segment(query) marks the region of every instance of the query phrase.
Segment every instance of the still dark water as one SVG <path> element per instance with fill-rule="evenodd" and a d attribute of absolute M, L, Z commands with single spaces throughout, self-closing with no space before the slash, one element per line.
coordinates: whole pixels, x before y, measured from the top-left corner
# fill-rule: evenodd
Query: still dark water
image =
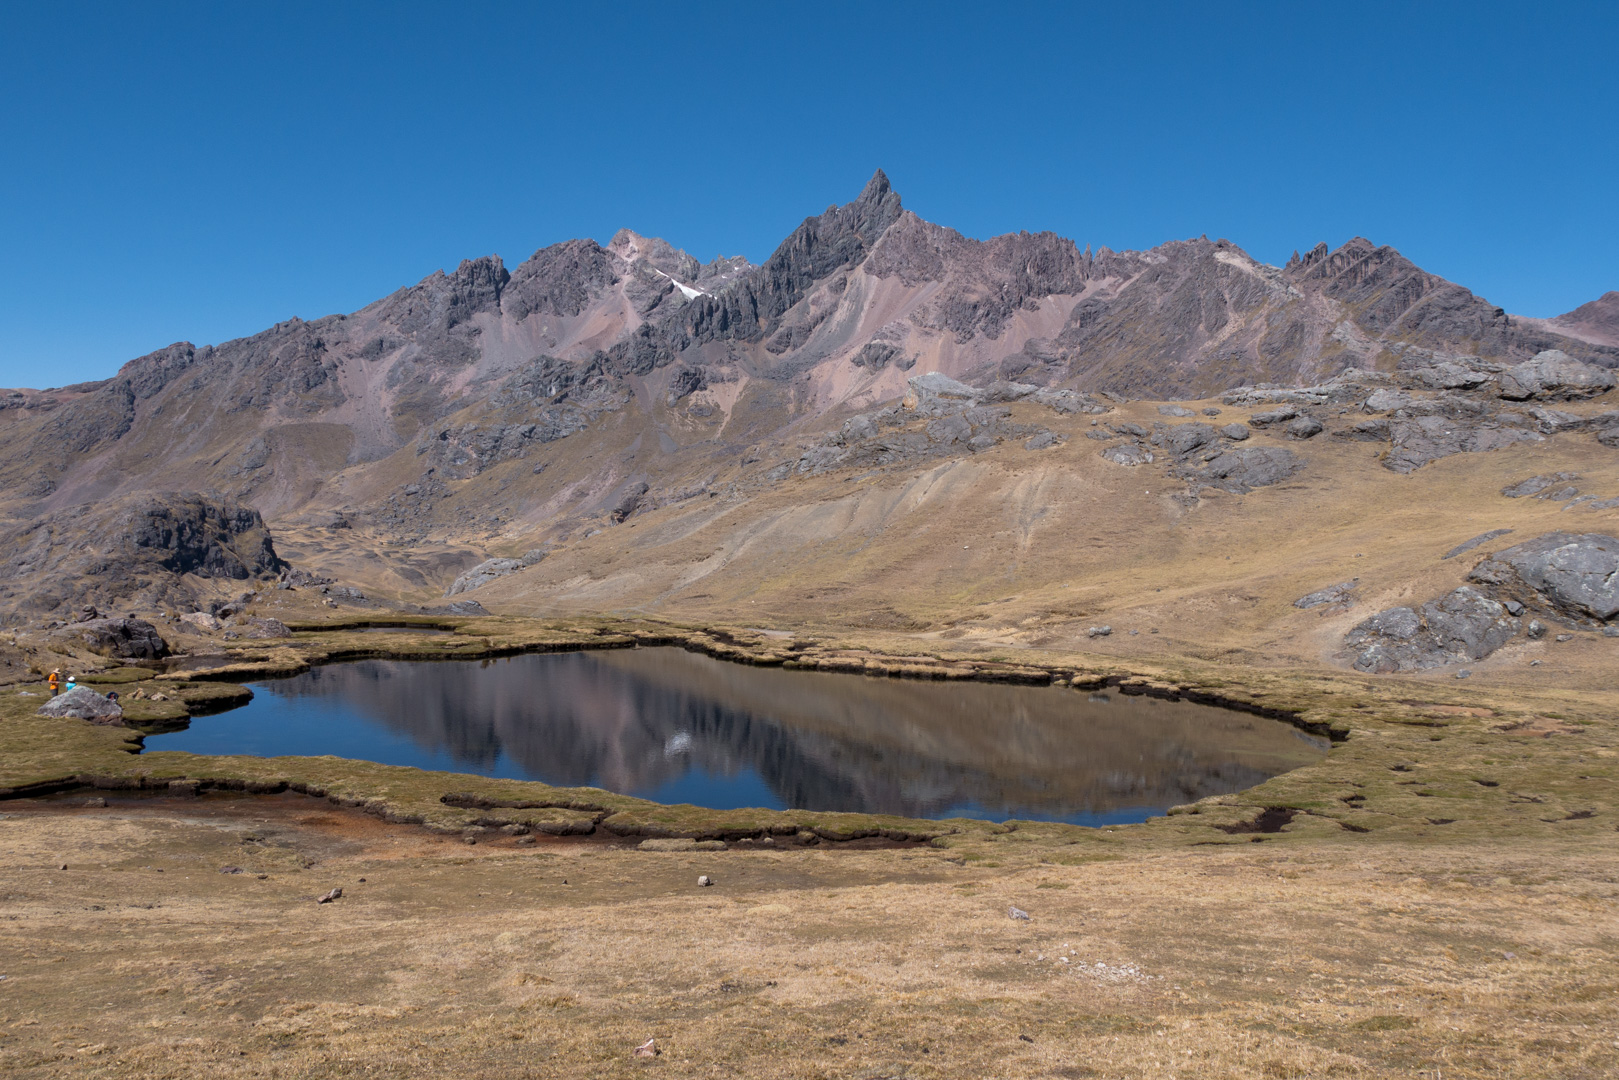
<path fill-rule="evenodd" d="M 391 764 L 608 789 L 661 802 L 720 808 L 757 807 L 869 812 L 928 818 L 959 816 L 1056 820 L 1089 825 L 1138 821 L 1176 804 L 1243 789 L 1322 757 L 1328 744 L 1281 722 L 1196 704 L 1062 689 L 888 679 L 730 664 L 674 647 L 531 655 L 465 662 L 363 661 L 322 666 L 296 677 L 254 684 L 254 700 L 229 712 L 194 719 L 187 730 L 147 737 L 145 749 L 270 756 L 328 754 Z"/>

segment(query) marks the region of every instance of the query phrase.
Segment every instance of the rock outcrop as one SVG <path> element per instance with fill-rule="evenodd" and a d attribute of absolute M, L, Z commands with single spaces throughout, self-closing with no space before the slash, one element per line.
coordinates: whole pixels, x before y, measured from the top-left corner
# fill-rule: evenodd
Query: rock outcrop
<path fill-rule="evenodd" d="M 1563 624 L 1597 629 L 1611 626 L 1619 613 L 1619 538 L 1604 534 L 1550 533 L 1485 557 L 1467 576 L 1470 583 L 1417 609 L 1398 607 L 1380 612 L 1353 628 L 1343 640 L 1356 669 L 1381 673 L 1418 671 L 1460 661 L 1484 659 L 1518 634 L 1522 615 L 1538 615 Z M 1538 620 L 1529 622 L 1529 638 L 1538 639 L 1546 632 Z"/>
<path fill-rule="evenodd" d="M 1560 350 L 1552 349 L 1539 353 L 1529 361 L 1515 365 L 1500 373 L 1498 380 L 1500 397 L 1513 401 L 1536 400 L 1559 401 L 1591 397 L 1614 388 L 1615 378 L 1612 371 L 1574 359 Z"/>
<path fill-rule="evenodd" d="M 36 711 L 39 716 L 84 719 L 95 723 L 120 725 L 124 722 L 122 708 L 116 703 L 86 686 L 80 685 L 64 692 L 48 701 Z"/>
<path fill-rule="evenodd" d="M 1343 640 L 1356 670 L 1379 673 L 1411 672 L 1487 657 L 1518 633 L 1520 624 L 1507 607 L 1466 585 L 1417 609 L 1401 606 L 1380 612 L 1354 627 Z"/>
<path fill-rule="evenodd" d="M 99 618 L 73 624 L 59 632 L 58 636 L 76 639 L 91 651 L 103 656 L 124 659 L 158 659 L 169 654 L 169 645 L 151 622 L 135 618 Z"/>
<path fill-rule="evenodd" d="M 66 507 L 0 535 L 0 610 L 45 613 L 78 608 L 88 603 L 115 608 L 168 604 L 194 608 L 188 578 L 240 581 L 274 579 L 285 567 L 258 512 L 233 500 L 192 492 L 164 494 L 141 493 L 99 503 Z"/>
<path fill-rule="evenodd" d="M 481 587 L 489 582 L 524 569 L 541 561 L 547 553 L 541 549 L 536 549 L 528 552 L 520 558 L 492 558 L 480 563 L 458 576 L 444 594 L 447 598 Z"/>
<path fill-rule="evenodd" d="M 1469 575 L 1469 580 L 1488 588 L 1493 595 L 1515 599 L 1533 610 L 1565 622 L 1594 627 L 1612 624 L 1619 612 L 1619 538 L 1605 534 L 1573 534 L 1560 532 L 1547 534 L 1493 554 L 1478 564 Z"/>
<path fill-rule="evenodd" d="M 1294 607 L 1301 609 L 1310 609 L 1329 606 L 1339 610 L 1346 610 L 1354 604 L 1354 593 L 1358 586 L 1358 579 L 1336 584 L 1301 597 L 1294 602 Z"/>

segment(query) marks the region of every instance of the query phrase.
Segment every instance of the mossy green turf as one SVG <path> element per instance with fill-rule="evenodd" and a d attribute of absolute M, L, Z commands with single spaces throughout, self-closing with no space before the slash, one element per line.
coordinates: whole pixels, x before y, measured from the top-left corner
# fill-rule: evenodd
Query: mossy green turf
<path fill-rule="evenodd" d="M 1607 701 L 1583 692 L 1478 690 L 1327 671 L 1247 670 L 1238 684 L 1229 670 L 1192 661 L 1139 673 L 1098 666 L 1092 658 L 1039 654 L 1013 666 L 945 652 L 923 655 L 879 637 L 798 642 L 790 652 L 779 641 L 753 631 L 605 619 L 545 623 L 513 618 L 422 621 L 424 628 L 455 630 L 454 637 L 364 633 L 360 622 L 300 625 L 294 638 L 240 644 L 221 670 L 164 675 L 128 666 L 85 675 L 86 683 L 117 683 L 131 723 L 156 726 L 235 702 L 248 691 L 223 679 L 290 673 L 314 664 L 359 657 L 472 658 L 529 651 L 673 643 L 745 662 L 1020 680 L 1038 672 L 1083 687 L 1110 682 L 1124 691 L 1190 696 L 1283 715 L 1337 740 L 1328 757 L 1243 792 L 1206 799 L 1140 825 L 1096 829 L 1042 822 L 923 821 L 873 815 L 665 806 L 600 790 L 436 772 L 329 757 L 267 758 L 139 752 L 138 732 L 34 715 L 45 695 L 41 684 L 0 688 L 0 794 L 18 795 L 73 783 L 154 787 L 185 780 L 252 790 L 294 789 L 444 832 L 521 825 L 540 832 L 731 838 L 811 832 L 831 841 L 869 836 L 925 840 L 983 858 L 987 852 L 1086 845 L 1106 849 L 1310 840 L 1360 844 L 1372 839 L 1433 840 L 1568 838 L 1612 832 L 1619 815 L 1614 783 L 1619 766 L 1614 711 Z"/>

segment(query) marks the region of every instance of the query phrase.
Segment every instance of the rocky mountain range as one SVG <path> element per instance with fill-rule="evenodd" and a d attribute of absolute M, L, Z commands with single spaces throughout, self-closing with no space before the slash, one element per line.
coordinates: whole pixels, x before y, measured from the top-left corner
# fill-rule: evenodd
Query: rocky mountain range
<path fill-rule="evenodd" d="M 853 201 L 806 219 L 762 265 L 725 257 L 704 264 L 667 243 L 623 229 L 606 246 L 580 239 L 546 247 L 510 271 L 496 255 L 469 260 L 347 315 L 287 320 L 251 337 L 207 347 L 182 342 L 126 363 L 112 379 L 55 389 L 0 391 L 0 524 L 9 548 L 0 570 L 0 611 L 42 618 L 86 603 L 183 606 L 218 583 L 271 582 L 292 563 L 394 605 L 452 596 L 515 603 L 514 581 L 530 582 L 524 603 L 653 607 L 703 598 L 686 563 L 742 551 L 811 505 L 877 482 L 904 489 L 971 459 L 1008 464 L 1056 448 L 1066 461 L 1084 444 L 1095 463 L 1041 483 L 1139 474 L 1181 515 L 1209 500 L 1286 484 L 1322 454 L 1374 454 L 1385 476 L 1408 475 L 1442 459 L 1593 435 L 1601 449 L 1619 444 L 1619 415 L 1595 408 L 1619 365 L 1619 292 L 1550 320 L 1520 318 L 1364 239 L 1309 248 L 1275 268 L 1225 240 L 1187 239 L 1140 252 L 1085 248 L 1049 232 L 976 240 L 916 217 L 879 171 Z M 632 587 L 602 587 L 629 527 L 659 525 L 682 553 Z M 756 567 L 723 594 L 731 604 L 763 581 Z M 861 617 L 916 621 L 886 601 Z M 1057 514 L 1051 497 L 1016 514 Z"/>

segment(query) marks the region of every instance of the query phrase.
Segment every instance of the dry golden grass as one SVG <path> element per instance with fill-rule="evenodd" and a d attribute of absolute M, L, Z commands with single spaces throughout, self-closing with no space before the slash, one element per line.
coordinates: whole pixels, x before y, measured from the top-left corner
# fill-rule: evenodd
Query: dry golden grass
<path fill-rule="evenodd" d="M 657 853 L 584 844 L 465 846 L 291 796 L 66 810 L 13 802 L 1 820 L 0 1073 L 20 1077 L 632 1076 L 913 1077 L 1604 1077 L 1619 1067 L 1615 1020 L 1618 853 L 1608 832 L 1525 847 L 1275 836 L 1268 843 L 1066 860 L 1056 849 L 1008 850 L 992 861 L 928 849 Z M 652 1062 L 631 1055 L 649 1037 L 664 1051 Z M 313 898 L 339 884 L 344 898 L 321 906 Z"/>

